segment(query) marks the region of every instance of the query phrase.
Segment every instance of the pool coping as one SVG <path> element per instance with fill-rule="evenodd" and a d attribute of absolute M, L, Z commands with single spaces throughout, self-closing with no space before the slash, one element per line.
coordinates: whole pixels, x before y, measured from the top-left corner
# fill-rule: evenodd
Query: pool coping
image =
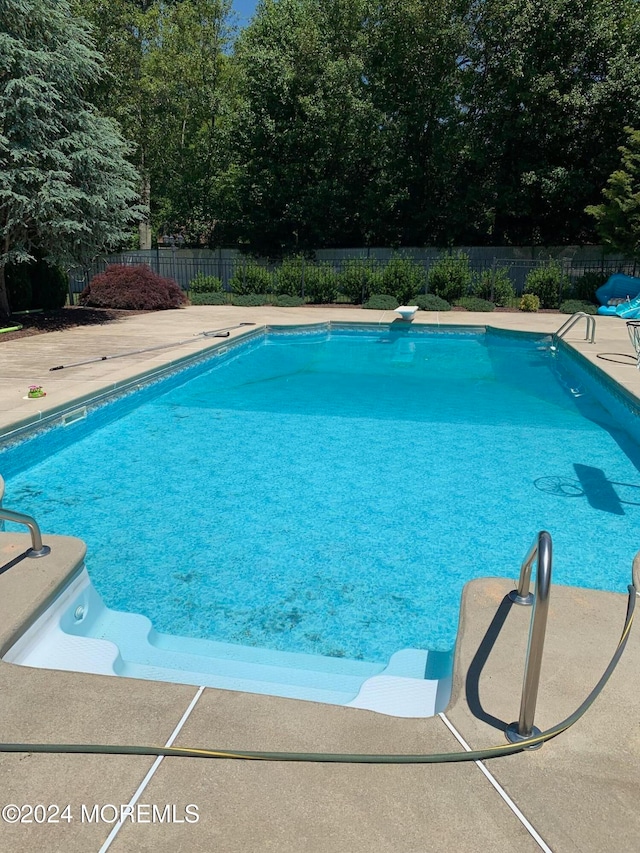
<path fill-rule="evenodd" d="M 394 323 L 378 324 L 363 322 L 330 321 L 307 324 L 266 324 L 241 332 L 234 336 L 209 345 L 205 349 L 170 360 L 161 366 L 135 373 L 126 379 L 107 384 L 100 390 L 79 395 L 73 401 L 36 411 L 33 416 L 16 421 L 7 427 L 0 428 L 0 443 L 27 435 L 41 427 L 51 426 L 74 414 L 83 407 L 110 401 L 127 392 L 137 390 L 144 386 L 210 358 L 218 351 L 225 351 L 231 346 L 236 346 L 257 337 L 264 336 L 270 332 L 285 333 L 308 331 L 329 332 L 333 329 L 376 330 L 393 327 Z M 486 327 L 477 326 L 454 325 L 445 327 L 447 332 L 483 333 Z M 414 329 L 423 328 L 444 333 L 444 329 L 434 324 L 421 324 Z M 410 331 L 410 324 L 404 324 L 400 331 Z"/>
<path fill-rule="evenodd" d="M 32 416 L 18 421 L 9 427 L 0 429 L 0 445 L 5 441 L 25 436 L 42 427 L 54 426 L 57 421 L 63 422 L 65 417 L 73 414 L 82 407 L 110 401 L 127 392 L 134 391 L 199 362 L 209 359 L 217 350 L 228 348 L 229 343 L 227 338 L 196 353 L 191 353 L 169 361 L 164 365 L 133 374 L 130 378 L 107 384 L 103 389 L 80 395 L 72 401 L 39 411 Z M 242 333 L 232 339 L 235 346 L 264 333 L 264 327 Z"/>
<path fill-rule="evenodd" d="M 125 379 L 106 384 L 100 389 L 79 395 L 71 401 L 36 411 L 32 416 L 18 420 L 8 426 L 0 427 L 0 448 L 4 444 L 27 437 L 43 428 L 54 426 L 75 414 L 81 414 L 83 408 L 109 402 L 129 392 L 134 391 L 198 363 L 209 359 L 220 351 L 226 352 L 230 346 L 236 346 L 271 332 L 288 333 L 307 331 L 355 330 L 372 331 L 384 328 L 404 332 L 454 334 L 462 332 L 469 334 L 482 334 L 488 332 L 501 337 L 513 336 L 535 340 L 548 337 L 549 333 L 520 330 L 508 330 L 488 324 L 481 325 L 420 323 L 414 325 L 404 322 L 399 325 L 393 322 L 382 324 L 330 320 L 322 322 L 303 324 L 264 324 L 212 344 L 194 353 L 189 353 L 168 361 L 162 365 L 135 373 Z M 640 398 L 636 397 L 610 377 L 598 365 L 593 365 L 567 342 L 561 339 L 560 346 L 579 358 L 585 369 L 590 369 L 601 381 L 609 379 L 619 388 L 622 399 L 628 400 L 627 407 L 631 406 L 631 400 L 635 400 L 640 411 Z"/>

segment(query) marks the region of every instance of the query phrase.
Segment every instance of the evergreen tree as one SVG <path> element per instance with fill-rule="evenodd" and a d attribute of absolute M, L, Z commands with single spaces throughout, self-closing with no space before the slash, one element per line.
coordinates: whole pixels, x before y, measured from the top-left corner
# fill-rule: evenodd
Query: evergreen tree
<path fill-rule="evenodd" d="M 603 192 L 606 201 L 600 205 L 587 207 L 586 212 L 596 218 L 598 233 L 608 251 L 623 253 L 627 257 L 636 259 L 640 258 L 640 131 L 625 127 L 628 138 L 627 144 L 619 148 L 622 156 L 620 167 L 612 173 Z"/>
<path fill-rule="evenodd" d="M 4 0 L 0 9 L 0 244 L 0 317 L 9 314 L 4 272 L 7 263 L 26 262 L 34 257 L 34 248 L 50 263 L 68 264 L 88 259 L 103 249 L 117 245 L 126 238 L 135 209 L 137 174 L 125 159 L 126 145 L 115 122 L 100 115 L 87 98 L 87 91 L 102 75 L 102 57 L 96 51 L 86 23 L 74 17 L 67 0 Z"/>

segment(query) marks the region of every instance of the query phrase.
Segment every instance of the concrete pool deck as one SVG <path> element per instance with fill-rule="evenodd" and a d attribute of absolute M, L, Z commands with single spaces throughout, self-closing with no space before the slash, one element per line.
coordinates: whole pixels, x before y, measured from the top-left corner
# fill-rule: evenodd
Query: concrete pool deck
<path fill-rule="evenodd" d="M 111 805 L 127 805 L 138 791 L 139 822 L 126 821 L 107 848 L 112 851 L 307 851 L 311 853 L 475 851 L 635 852 L 640 846 L 640 814 L 636 804 L 640 775 L 640 631 L 636 624 L 619 667 L 595 704 L 575 726 L 536 751 L 490 760 L 483 765 L 548 847 L 542 847 L 481 768 L 472 763 L 404 766 L 258 763 L 220 760 L 108 756 L 0 754 L 0 805 L 55 804 L 70 811 L 57 823 L 9 823 L 0 819 L 0 850 L 100 851 L 113 829 Z M 0 742 L 165 744 L 183 720 L 175 745 L 206 748 L 381 753 L 420 753 L 461 750 L 444 719 L 400 719 L 358 710 L 265 696 L 76 673 L 27 669 L 0 662 Z M 101 327 L 79 328 L 0 343 L 0 432 L 38 412 L 63 407 L 76 399 L 216 343 L 201 337 L 186 345 L 50 373 L 50 367 L 185 339 L 200 332 L 247 322 L 281 325 L 322 321 L 390 322 L 395 314 L 336 307 L 288 309 L 212 306 L 128 317 Z M 524 555 L 514 554 L 504 578 L 474 581 L 465 588 L 452 700 L 445 717 L 473 749 L 503 743 L 502 725 L 517 719 L 530 611 L 503 603 Z M 594 686 L 615 650 L 625 615 L 627 595 L 553 586 L 536 724 L 545 729 L 570 715 Z M 21 626 L 49 599 L 84 554 L 79 540 L 43 536 L 53 546 L 50 557 L 18 562 L 0 576 L 0 651 L 4 652 Z M 565 339 L 636 395 L 640 389 L 640 375 L 634 365 L 597 360 L 597 353 L 633 354 L 623 320 L 598 317 L 596 345 L 585 343 L 582 322 Z M 446 313 L 418 315 L 417 322 L 490 326 L 553 333 L 565 317 L 552 315 Z M 26 549 L 27 534 L 0 534 L 0 566 L 8 564 Z M 175 806 L 175 822 L 151 823 L 151 807 Z M 40 400 L 22 400 L 30 384 L 43 384 L 48 396 Z M 198 806 L 198 823 L 184 823 L 186 804 Z M 102 821 L 95 819 L 94 805 L 104 808 Z"/>

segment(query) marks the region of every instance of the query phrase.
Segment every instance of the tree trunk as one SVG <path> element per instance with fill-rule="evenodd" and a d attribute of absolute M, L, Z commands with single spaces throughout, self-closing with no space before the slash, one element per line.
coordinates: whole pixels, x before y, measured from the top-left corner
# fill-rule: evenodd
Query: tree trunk
<path fill-rule="evenodd" d="M 150 178 L 148 174 L 144 174 L 142 179 L 141 196 L 141 201 L 146 211 L 144 219 L 139 222 L 139 245 L 141 250 L 151 250 L 151 226 L 149 209 L 151 189 L 150 184 Z"/>
<path fill-rule="evenodd" d="M 5 270 L 5 266 L 1 264 L 0 269 L 0 320 L 5 320 L 9 319 L 11 311 L 10 309 L 6 287 Z"/>

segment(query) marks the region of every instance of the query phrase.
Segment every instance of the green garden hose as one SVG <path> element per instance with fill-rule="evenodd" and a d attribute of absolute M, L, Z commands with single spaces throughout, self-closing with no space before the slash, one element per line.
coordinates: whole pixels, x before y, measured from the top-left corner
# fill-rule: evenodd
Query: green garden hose
<path fill-rule="evenodd" d="M 514 754 L 549 740 L 565 731 L 582 717 L 595 700 L 611 676 L 626 646 L 633 621 L 640 567 L 640 553 L 634 558 L 633 571 L 634 583 L 628 586 L 628 603 L 624 627 L 616 650 L 608 666 L 596 685 L 580 706 L 562 722 L 537 735 L 516 743 L 507 743 L 474 751 L 425 754 L 366 754 L 242 751 L 218 749 L 203 749 L 183 747 L 97 744 L 52 744 L 6 743 L 0 744 L 0 753 L 94 754 L 159 756 L 193 758 L 210 758 L 263 761 L 364 764 L 427 764 L 478 761 Z"/>

